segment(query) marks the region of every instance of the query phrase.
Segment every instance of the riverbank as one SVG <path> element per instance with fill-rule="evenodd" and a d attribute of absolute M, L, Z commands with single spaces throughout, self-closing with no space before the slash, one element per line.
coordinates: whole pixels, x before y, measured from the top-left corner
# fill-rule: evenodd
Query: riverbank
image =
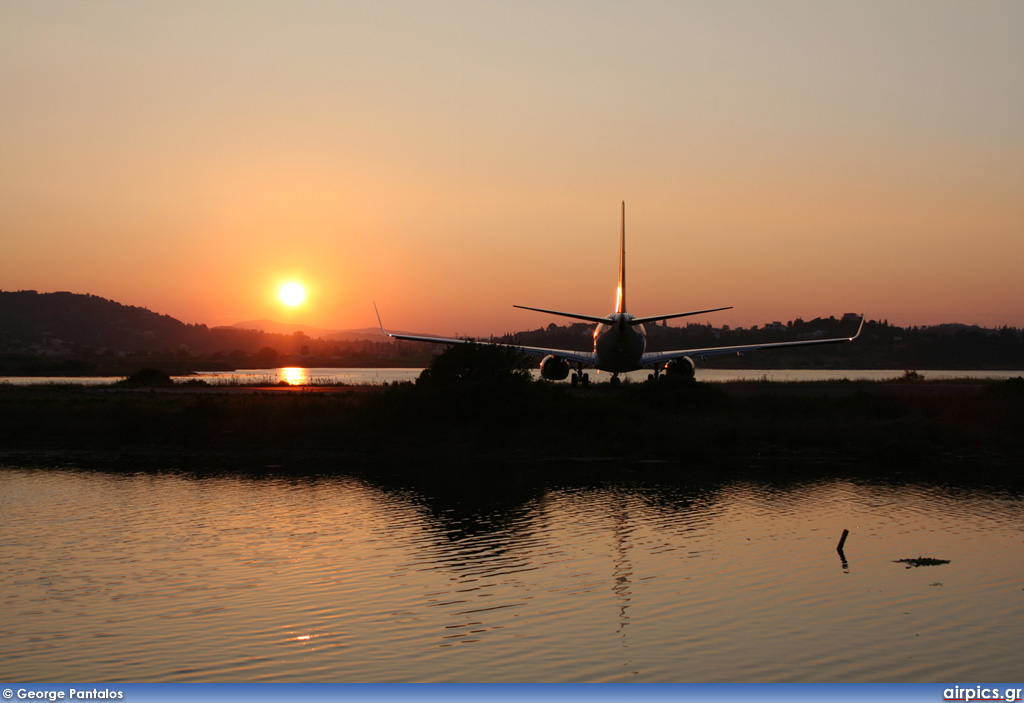
<path fill-rule="evenodd" d="M 350 465 L 381 465 L 436 469 L 485 463 L 521 465 L 555 461 L 624 460 L 682 465 L 719 460 L 810 458 L 823 461 L 850 459 L 918 460 L 989 465 L 1013 473 L 1024 456 L 1024 379 L 989 383 L 872 383 L 868 382 L 693 384 L 660 383 L 574 389 L 547 384 L 525 383 L 502 388 L 431 388 L 405 383 L 376 388 L 376 392 L 342 387 L 312 391 L 200 388 L 159 390 L 94 388 L 80 386 L 0 387 L 0 461 L 41 452 L 52 455 L 257 457 L 316 457 Z"/>

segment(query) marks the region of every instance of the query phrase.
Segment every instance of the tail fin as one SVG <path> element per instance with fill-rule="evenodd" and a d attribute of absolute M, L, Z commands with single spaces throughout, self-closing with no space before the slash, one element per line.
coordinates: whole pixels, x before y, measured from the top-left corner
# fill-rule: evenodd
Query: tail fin
<path fill-rule="evenodd" d="M 625 287 L 625 204 L 622 200 L 622 208 L 620 238 L 620 256 L 616 306 L 615 313 L 622 313 L 626 311 Z"/>

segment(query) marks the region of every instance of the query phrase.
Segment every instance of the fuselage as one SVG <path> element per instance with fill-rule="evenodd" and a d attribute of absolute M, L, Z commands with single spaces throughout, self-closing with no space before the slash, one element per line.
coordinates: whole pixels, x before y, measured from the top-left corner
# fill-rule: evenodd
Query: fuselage
<path fill-rule="evenodd" d="M 646 349 L 646 333 L 643 324 L 631 324 L 631 320 L 635 319 L 635 315 L 620 312 L 608 315 L 606 323 L 599 324 L 594 331 L 594 352 L 597 358 L 595 367 L 601 370 L 616 373 L 632 371 L 641 368 L 641 360 Z"/>

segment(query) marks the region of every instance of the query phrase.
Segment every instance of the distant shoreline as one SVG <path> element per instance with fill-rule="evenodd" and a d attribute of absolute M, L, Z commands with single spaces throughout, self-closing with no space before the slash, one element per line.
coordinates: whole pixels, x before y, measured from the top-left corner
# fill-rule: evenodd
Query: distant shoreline
<path fill-rule="evenodd" d="M 427 355 L 421 358 L 391 362 L 379 358 L 364 364 L 324 364 L 321 359 L 317 364 L 290 363 L 272 367 L 250 366 L 232 366 L 222 362 L 210 363 L 194 363 L 190 360 L 160 359 L 109 360 L 89 363 L 67 362 L 54 362 L 49 364 L 21 366 L 14 365 L 0 366 L 0 378 L 123 378 L 144 367 L 158 368 L 173 376 L 189 376 L 207 373 L 226 373 L 266 371 L 282 368 L 353 370 L 380 369 L 420 369 L 428 367 L 435 356 Z M 763 363 L 753 366 L 748 359 L 746 364 L 724 363 L 698 365 L 700 370 L 719 372 L 731 371 L 740 372 L 791 370 L 795 371 L 822 372 L 830 370 L 849 371 L 894 371 L 900 373 L 904 370 L 929 371 L 961 371 L 970 373 L 990 371 L 1003 373 L 1014 372 L 1024 373 L 1024 364 L 977 364 L 961 369 L 936 364 L 868 365 L 849 364 L 837 366 L 793 363 L 781 366 L 775 363 Z"/>
<path fill-rule="evenodd" d="M 0 376 L 126 376 L 143 367 L 159 368 L 172 375 L 276 366 L 355 368 L 420 368 L 429 366 L 442 347 L 389 339 L 375 328 L 348 331 L 345 338 L 311 336 L 289 325 L 268 331 L 187 324 L 165 315 L 90 295 L 0 290 Z M 802 368 L 933 369 L 965 367 L 994 370 L 1024 369 L 1024 330 L 1011 327 L 988 328 L 956 323 L 901 328 L 884 320 L 865 320 L 856 344 L 771 350 L 740 359 L 726 354 L 698 364 L 718 369 L 747 367 L 751 361 L 764 369 Z M 859 313 L 845 313 L 839 316 L 798 319 L 743 328 L 714 327 L 710 324 L 647 325 L 647 351 L 753 345 L 848 337 L 858 329 Z M 493 342 L 549 348 L 586 350 L 592 348 L 593 325 L 585 321 L 561 326 L 553 324 L 487 338 Z"/>
<path fill-rule="evenodd" d="M 318 392 L 329 388 L 357 389 L 363 386 L 377 388 L 390 384 L 415 381 L 424 370 L 418 367 L 318 368 L 286 367 L 275 369 L 260 369 L 178 375 L 166 377 L 180 387 L 210 386 L 224 388 L 270 387 L 308 390 Z M 912 371 L 891 369 L 719 369 L 697 368 L 697 378 L 699 382 L 717 385 L 740 383 L 786 383 L 817 384 L 827 382 L 860 383 L 922 382 L 931 383 L 984 383 L 1024 377 L 1024 370 L 973 370 L 925 369 Z M 129 376 L 0 376 L 0 385 L 19 386 L 36 385 L 106 387 L 121 385 Z M 626 385 L 641 384 L 647 380 L 649 371 L 625 373 L 622 378 Z M 608 374 L 592 373 L 592 379 L 598 386 L 608 382 Z M 530 372 L 535 379 L 540 379 L 539 372 L 535 369 Z M 568 386 L 568 381 L 554 385 Z"/>

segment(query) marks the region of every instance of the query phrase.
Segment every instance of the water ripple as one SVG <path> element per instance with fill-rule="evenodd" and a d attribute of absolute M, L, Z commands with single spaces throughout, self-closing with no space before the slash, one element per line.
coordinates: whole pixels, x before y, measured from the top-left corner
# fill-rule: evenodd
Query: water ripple
<path fill-rule="evenodd" d="M 843 480 L 574 485 L 545 487 L 522 499 L 484 502 L 377 487 L 359 479 L 194 478 L 176 474 L 117 475 L 59 470 L 0 469 L 0 628 L 5 666 L 11 679 L 209 680 L 928 680 L 933 677 L 1011 679 L 1016 669 L 1016 627 L 1024 613 L 1018 554 L 1024 539 L 1024 501 L 1013 491 Z M 907 569 L 895 560 L 922 555 L 950 560 L 944 566 Z M 843 561 L 834 549 L 841 530 L 852 530 Z"/>

